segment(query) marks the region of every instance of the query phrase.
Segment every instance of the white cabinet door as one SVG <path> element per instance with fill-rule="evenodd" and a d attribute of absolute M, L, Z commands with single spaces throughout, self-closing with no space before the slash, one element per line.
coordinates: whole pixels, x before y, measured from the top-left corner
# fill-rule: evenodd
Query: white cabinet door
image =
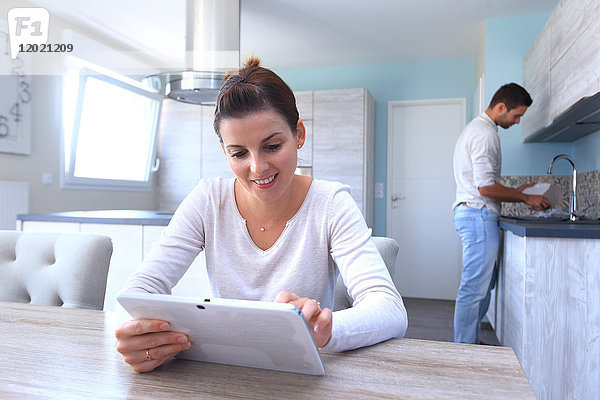
<path fill-rule="evenodd" d="M 115 306 L 116 294 L 123 289 L 124 285 L 131 274 L 140 264 L 142 257 L 142 225 L 106 224 L 81 224 L 81 232 L 88 233 L 94 233 L 108 236 L 112 239 L 113 249 L 108 275 L 104 307 L 104 311 L 113 311 Z"/>
<path fill-rule="evenodd" d="M 80 231 L 80 224 L 76 222 L 66 223 L 68 222 L 56 222 L 34 221 L 22 221 L 21 228 L 22 231 L 33 232 L 49 232 L 72 233 L 76 233 Z"/>

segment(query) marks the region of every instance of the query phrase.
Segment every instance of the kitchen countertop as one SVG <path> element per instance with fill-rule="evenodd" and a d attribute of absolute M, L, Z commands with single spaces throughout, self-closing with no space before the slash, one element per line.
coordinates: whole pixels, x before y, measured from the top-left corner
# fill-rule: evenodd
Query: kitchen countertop
<path fill-rule="evenodd" d="M 89 223 L 167 226 L 174 213 L 162 211 L 136 210 L 96 210 L 94 211 L 78 211 L 37 214 L 18 214 L 17 219 L 21 221 L 62 222 Z M 500 229 L 510 231 L 519 236 L 526 237 L 582 238 L 600 239 L 600 223 L 592 224 L 587 224 L 563 222 L 546 222 L 522 220 L 512 217 L 500 217 Z"/>
<path fill-rule="evenodd" d="M 109 224 L 144 225 L 151 225 L 164 226 L 168 225 L 173 213 L 160 211 L 138 210 L 96 210 L 92 211 L 79 211 L 63 212 L 40 214 L 21 214 L 17 215 L 17 220 L 24 221 L 59 222 L 92 223 Z"/>
<path fill-rule="evenodd" d="M 521 220 L 513 217 L 500 217 L 500 228 L 506 231 L 510 231 L 519 236 L 524 237 L 538 237 L 561 238 L 577 238 L 600 239 L 600 223 L 576 223 L 566 222 Z"/>

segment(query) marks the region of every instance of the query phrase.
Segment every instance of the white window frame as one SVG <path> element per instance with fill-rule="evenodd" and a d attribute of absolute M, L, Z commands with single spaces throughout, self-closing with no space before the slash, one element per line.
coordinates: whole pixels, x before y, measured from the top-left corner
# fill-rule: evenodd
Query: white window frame
<path fill-rule="evenodd" d="M 157 93 L 151 92 L 138 81 L 72 57 L 68 64 L 68 72 L 63 75 L 63 133 L 61 145 L 61 188 L 68 189 L 86 189 L 152 191 L 152 173 L 158 171 L 159 161 L 156 157 L 157 149 L 159 120 L 163 97 Z M 74 175 L 76 159 L 76 155 L 86 83 L 89 77 L 101 80 L 143 96 L 157 101 L 152 117 L 151 137 L 149 143 L 150 148 L 147 154 L 144 180 L 125 180 L 79 177 Z M 109 155 L 105 158 L 109 161 Z M 78 73 L 78 78 L 74 77 Z"/>

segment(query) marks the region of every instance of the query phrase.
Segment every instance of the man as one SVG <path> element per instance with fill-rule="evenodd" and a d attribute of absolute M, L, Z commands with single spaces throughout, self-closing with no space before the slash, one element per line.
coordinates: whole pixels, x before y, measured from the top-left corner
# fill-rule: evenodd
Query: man
<path fill-rule="evenodd" d="M 458 139 L 454 153 L 454 175 L 457 187 L 456 192 L 456 200 L 453 205 L 455 226 L 463 246 L 463 273 L 456 300 L 454 320 L 454 334 L 455 342 L 468 343 L 479 343 L 479 329 L 480 323 L 488 309 L 494 264 L 498 253 L 500 235 L 498 223 L 500 211 L 500 202 L 523 202 L 538 211 L 550 207 L 550 202 L 542 195 L 528 195 L 522 191 L 535 183 L 530 183 L 514 189 L 500 184 L 501 162 L 501 151 L 498 125 L 505 129 L 518 123 L 532 102 L 530 95 L 524 88 L 514 83 L 510 83 L 503 86 L 495 93 L 486 111 L 478 116 L 465 127 Z"/>

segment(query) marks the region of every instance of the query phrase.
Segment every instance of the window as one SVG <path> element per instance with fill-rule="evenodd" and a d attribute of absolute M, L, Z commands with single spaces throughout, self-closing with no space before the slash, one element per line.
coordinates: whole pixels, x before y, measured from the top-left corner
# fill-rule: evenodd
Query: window
<path fill-rule="evenodd" d="M 158 122 L 162 99 L 160 95 L 148 91 L 137 81 L 79 61 L 71 61 L 72 65 L 64 76 L 63 103 L 64 111 L 63 120 L 64 134 L 63 139 L 64 162 L 62 188 L 140 190 L 151 190 L 155 162 Z"/>

